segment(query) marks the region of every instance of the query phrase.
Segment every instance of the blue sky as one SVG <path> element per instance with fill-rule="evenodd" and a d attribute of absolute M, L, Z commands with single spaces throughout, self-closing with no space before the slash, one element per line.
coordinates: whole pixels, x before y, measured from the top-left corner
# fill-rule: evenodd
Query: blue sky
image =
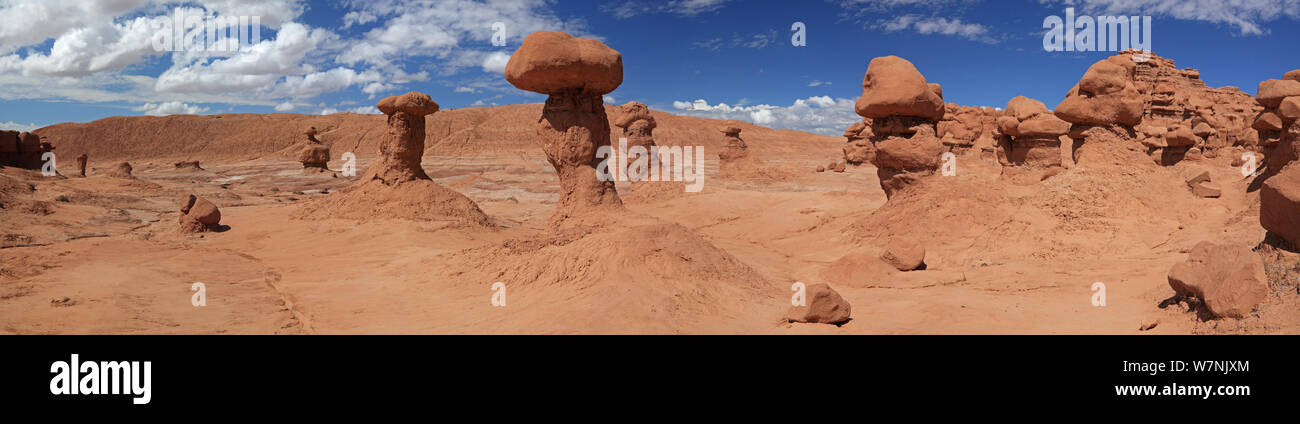
<path fill-rule="evenodd" d="M 775 1 L 753 0 L 590 1 L 582 0 L 323 0 L 0 0 L 0 21 L 29 23 L 0 26 L 0 127 L 24 130 L 60 122 L 85 122 L 109 116 L 186 113 L 378 113 L 372 106 L 382 97 L 410 91 L 427 92 L 445 108 L 540 102 L 544 97 L 512 88 L 501 75 L 506 59 L 528 33 L 539 30 L 558 30 L 601 39 L 624 54 L 625 83 L 606 100 L 619 104 L 636 99 L 658 110 L 836 135 L 857 118 L 851 110 L 869 59 L 894 54 L 912 61 L 930 81 L 943 84 L 947 102 L 1002 107 L 1012 96 L 1027 95 L 1054 107 L 1090 64 L 1113 52 L 1048 52 L 1043 49 L 1044 19 L 1075 7 L 1077 15 L 1151 15 L 1154 52 L 1199 70 L 1210 86 L 1235 85 L 1252 94 L 1259 82 L 1300 67 L 1295 41 L 1300 38 L 1300 0 L 831 0 Z M 157 22 L 168 22 L 177 9 L 192 15 L 259 17 L 262 40 L 231 52 L 160 52 L 151 45 Z M 807 46 L 791 45 L 795 21 L 805 24 Z M 504 24 L 505 46 L 492 45 L 496 22 Z"/>

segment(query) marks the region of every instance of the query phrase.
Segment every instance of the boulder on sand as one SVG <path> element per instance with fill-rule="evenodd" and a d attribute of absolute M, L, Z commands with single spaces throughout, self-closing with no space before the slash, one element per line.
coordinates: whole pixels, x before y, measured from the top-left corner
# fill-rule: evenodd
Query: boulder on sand
<path fill-rule="evenodd" d="M 823 283 L 817 284 L 807 285 L 805 290 L 804 305 L 793 305 L 786 315 L 786 319 L 791 322 L 808 323 L 841 324 L 848 321 L 851 317 L 851 305 L 845 300 L 827 284 Z"/>
<path fill-rule="evenodd" d="M 1240 318 L 1248 314 L 1268 296 L 1269 289 L 1263 261 L 1260 256 L 1247 247 L 1235 245 L 1216 244 L 1202 241 L 1192 249 L 1187 260 L 1177 264 L 1169 271 L 1168 282 L 1178 296 L 1198 298 L 1212 317 L 1225 317 Z"/>
<path fill-rule="evenodd" d="M 1278 235 L 1290 243 L 1294 247 L 1300 247 L 1300 165 L 1293 164 L 1284 170 L 1265 181 L 1260 192 L 1260 223 L 1268 232 Z"/>
<path fill-rule="evenodd" d="M 901 238 L 895 238 L 890 241 L 883 252 L 880 258 L 885 262 L 894 267 L 900 271 L 911 271 L 921 269 L 924 264 L 926 251 L 921 245 L 913 241 Z"/>
<path fill-rule="evenodd" d="M 182 198 L 180 205 L 179 231 L 183 233 L 192 233 L 210 231 L 219 228 L 222 215 L 218 207 L 204 199 L 191 194 Z"/>

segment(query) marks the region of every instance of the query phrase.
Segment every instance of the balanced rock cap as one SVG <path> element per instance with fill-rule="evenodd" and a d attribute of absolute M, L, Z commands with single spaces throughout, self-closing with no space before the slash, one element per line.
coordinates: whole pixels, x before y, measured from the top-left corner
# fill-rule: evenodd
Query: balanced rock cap
<path fill-rule="evenodd" d="M 431 99 L 428 94 L 417 92 L 409 92 L 399 96 L 390 96 L 378 102 L 377 106 L 380 111 L 386 115 L 392 115 L 400 111 L 416 116 L 424 116 L 435 113 L 439 110 L 439 105 Z"/>
<path fill-rule="evenodd" d="M 896 56 L 874 58 L 870 63 L 863 82 L 863 92 L 856 104 L 856 112 L 861 116 L 869 118 L 882 118 L 892 116 L 904 116 L 919 117 L 935 121 L 941 120 L 945 112 L 945 103 L 911 62 Z"/>
<path fill-rule="evenodd" d="M 593 95 L 602 95 L 614 91 L 623 81 L 623 70 L 621 54 L 598 40 L 574 37 L 566 33 L 541 31 L 530 34 L 510 58 L 505 70 L 505 78 L 517 88 L 548 95 L 572 92 Z"/>

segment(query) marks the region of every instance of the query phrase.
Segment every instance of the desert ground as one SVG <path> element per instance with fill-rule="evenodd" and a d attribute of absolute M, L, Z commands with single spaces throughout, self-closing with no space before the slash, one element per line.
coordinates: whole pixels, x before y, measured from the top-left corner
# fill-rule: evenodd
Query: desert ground
<path fill-rule="evenodd" d="M 846 139 L 651 111 L 658 146 L 703 146 L 706 155 L 704 189 L 693 194 L 674 182 L 618 182 L 622 206 L 597 225 L 558 230 L 551 217 L 564 197 L 556 170 L 538 145 L 541 104 L 441 110 L 424 119 L 425 149 L 417 164 L 432 181 L 473 201 L 487 221 L 421 218 L 422 191 L 401 192 L 371 207 L 347 193 L 381 162 L 386 124 L 384 115 L 228 115 L 113 118 L 45 127 L 35 132 L 58 148 L 60 176 L 45 177 L 38 168 L 0 167 L 0 332 L 8 334 L 1253 334 L 1300 333 L 1300 255 L 1261 226 L 1259 177 L 1243 176 L 1236 156 L 1255 147 L 1227 140 L 1220 153 L 1158 163 L 1142 151 L 1074 145 L 1064 134 L 1049 167 L 1013 167 L 996 146 L 956 143 L 955 176 L 929 175 L 901 188 L 871 160 L 846 164 Z M 1202 241 L 1250 248 L 1263 259 L 1268 279 L 1265 299 L 1241 317 L 1209 316 L 1194 303 L 1177 299 L 1169 274 Z M 787 320 L 795 282 L 830 285 L 851 307 L 851 319 L 831 325 Z M 191 194 L 220 207 L 220 224 L 199 232 L 178 231 L 185 218 L 176 203 Z M 924 267 L 904 272 L 880 259 L 890 242 L 900 239 L 924 246 Z M 307 169 L 298 159 L 308 127 L 329 150 L 328 169 Z M 734 142 L 723 127 L 737 128 L 750 157 L 740 166 L 727 167 L 717 156 Z M 1206 198 L 1189 189 L 1189 177 L 1207 172 L 1219 196 Z M 612 141 L 622 136 L 619 105 L 606 105 Z M 73 158 L 85 153 L 90 161 L 84 178 L 74 171 Z M 193 306 L 195 282 L 204 283 L 206 306 Z M 355 174 L 343 173 L 344 153 L 356 155 Z M 504 283 L 504 305 L 496 305 L 496 282 Z M 1097 305 L 1097 282 L 1104 285 L 1105 305 Z"/>

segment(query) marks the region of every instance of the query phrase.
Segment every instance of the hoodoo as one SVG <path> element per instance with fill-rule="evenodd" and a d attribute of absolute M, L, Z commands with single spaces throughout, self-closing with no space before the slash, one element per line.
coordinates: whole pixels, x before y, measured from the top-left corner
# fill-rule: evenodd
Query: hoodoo
<path fill-rule="evenodd" d="M 870 157 L 877 168 L 881 186 L 889 197 L 924 176 L 931 175 L 939 168 L 941 155 L 947 150 L 936 135 L 936 123 L 944 118 L 945 102 L 910 61 L 894 56 L 873 58 L 864 77 L 862 94 L 855 105 L 858 115 L 871 119 L 869 140 L 874 146 L 875 153 L 871 156 L 869 148 L 845 148 L 845 160 L 852 161 Z M 858 136 L 864 136 L 865 128 Z"/>
<path fill-rule="evenodd" d="M 422 169 L 422 158 L 425 147 L 425 117 L 438 111 L 440 107 L 426 93 L 410 92 L 405 94 L 386 98 L 378 102 L 377 108 L 387 116 L 387 128 L 379 143 L 379 156 L 362 178 L 352 185 L 332 195 L 307 204 L 294 216 L 301 218 L 343 218 L 354 219 L 393 218 L 423 221 L 446 221 L 464 225 L 489 226 L 490 220 L 473 201 L 463 195 L 435 183 Z M 315 134 L 307 134 L 310 140 Z"/>
<path fill-rule="evenodd" d="M 623 81 L 622 55 L 597 40 L 573 37 L 560 32 L 535 32 L 526 37 L 521 46 L 511 57 L 505 70 L 505 77 L 514 87 L 548 96 L 536 129 L 539 143 L 549 162 L 555 169 L 560 179 L 561 195 L 550 223 L 553 227 L 562 225 L 569 219 L 592 211 L 622 209 L 622 204 L 613 181 L 600 181 L 596 171 L 599 161 L 596 154 L 600 147 L 610 145 L 610 127 L 601 96 L 615 90 Z"/>

